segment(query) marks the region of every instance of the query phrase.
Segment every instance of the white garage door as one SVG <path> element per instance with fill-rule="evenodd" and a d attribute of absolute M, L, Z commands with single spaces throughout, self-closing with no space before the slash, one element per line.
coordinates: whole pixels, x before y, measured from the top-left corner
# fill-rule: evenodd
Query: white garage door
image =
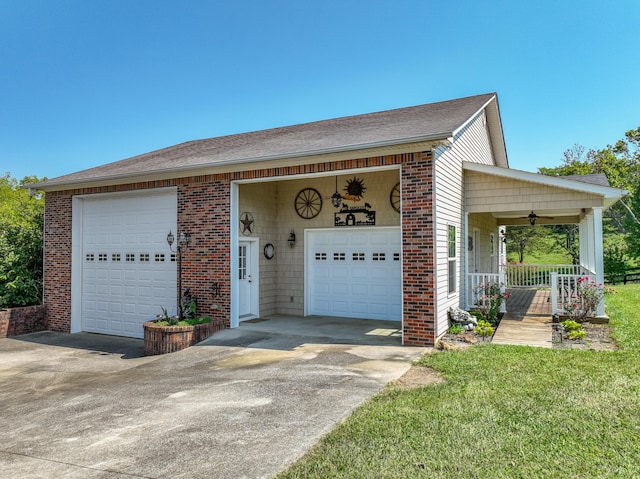
<path fill-rule="evenodd" d="M 306 262 L 307 269 L 306 282 L 307 314 L 386 320 L 401 320 L 402 313 L 401 242 L 400 228 L 359 228 L 351 230 L 311 230 L 307 231 Z"/>
<path fill-rule="evenodd" d="M 125 195 L 84 199 L 82 206 L 82 303 L 81 319 L 83 331 L 142 338 L 143 334 L 142 323 L 161 313 L 161 306 L 175 311 L 176 293 L 176 263 L 165 239 L 170 229 L 176 234 L 177 204 L 175 190 L 161 194 Z"/>

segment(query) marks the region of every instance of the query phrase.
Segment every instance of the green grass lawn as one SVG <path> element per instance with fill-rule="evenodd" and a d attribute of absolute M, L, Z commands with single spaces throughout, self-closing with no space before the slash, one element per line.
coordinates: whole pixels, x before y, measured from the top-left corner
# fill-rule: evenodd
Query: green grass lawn
<path fill-rule="evenodd" d="M 444 383 L 407 390 L 389 387 L 359 408 L 279 478 L 414 478 L 638 478 L 640 473 L 640 285 L 618 286 L 619 295 L 607 296 L 607 310 L 620 351 L 602 352 L 489 345 L 477 346 L 465 351 L 450 351 L 426 355 L 419 363 L 440 372 L 447 379 Z"/>

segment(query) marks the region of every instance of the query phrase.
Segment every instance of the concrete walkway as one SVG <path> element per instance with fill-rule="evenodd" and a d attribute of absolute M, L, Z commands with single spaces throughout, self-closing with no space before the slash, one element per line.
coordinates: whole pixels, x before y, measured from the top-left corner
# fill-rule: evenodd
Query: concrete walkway
<path fill-rule="evenodd" d="M 552 348 L 552 321 L 550 304 L 548 300 L 550 292 L 546 290 L 530 289 L 515 289 L 510 291 L 512 296 L 507 302 L 507 311 L 496 331 L 492 340 L 494 344 L 517 345 Z"/>

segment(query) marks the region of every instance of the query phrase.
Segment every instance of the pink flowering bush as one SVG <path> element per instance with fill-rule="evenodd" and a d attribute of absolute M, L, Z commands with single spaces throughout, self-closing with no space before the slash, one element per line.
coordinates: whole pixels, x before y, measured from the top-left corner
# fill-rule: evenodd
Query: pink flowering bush
<path fill-rule="evenodd" d="M 489 281 L 490 282 L 480 284 L 474 288 L 474 296 L 477 300 L 479 304 L 479 308 L 482 312 L 486 320 L 492 323 L 497 322 L 498 313 L 503 301 L 506 301 L 510 297 L 510 293 L 505 289 L 505 285 Z"/>
<path fill-rule="evenodd" d="M 563 306 L 570 318 L 578 322 L 583 322 L 588 318 L 594 316 L 598 306 L 604 297 L 605 291 L 604 285 L 598 284 L 586 277 L 580 277 L 577 281 L 575 293 Z"/>

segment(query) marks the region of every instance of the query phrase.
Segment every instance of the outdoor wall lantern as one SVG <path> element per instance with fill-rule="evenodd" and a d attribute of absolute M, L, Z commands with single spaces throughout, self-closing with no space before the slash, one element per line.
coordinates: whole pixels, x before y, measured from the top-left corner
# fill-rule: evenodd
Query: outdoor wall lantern
<path fill-rule="evenodd" d="M 338 191 L 338 179 L 336 175 L 335 181 L 336 185 L 336 189 L 335 193 L 331 196 L 331 200 L 332 204 L 335 208 L 339 208 L 341 205 L 342 201 L 342 197 Z"/>
<path fill-rule="evenodd" d="M 287 240 L 290 247 L 291 248 L 293 248 L 295 244 L 296 240 L 296 236 L 294 230 L 291 230 L 291 231 Z"/>
<path fill-rule="evenodd" d="M 170 249 L 172 252 L 177 254 L 178 272 L 177 306 L 178 318 L 180 320 L 184 319 L 184 315 L 182 305 L 180 304 L 180 300 L 182 293 L 182 279 L 181 260 L 182 252 L 187 249 L 190 243 L 191 239 L 190 233 L 179 233 L 176 248 L 172 247 L 175 241 L 175 238 L 171 230 L 170 231 L 166 239 Z"/>
<path fill-rule="evenodd" d="M 538 217 L 533 211 L 528 215 L 527 219 L 528 218 L 531 225 L 534 226 Z"/>

